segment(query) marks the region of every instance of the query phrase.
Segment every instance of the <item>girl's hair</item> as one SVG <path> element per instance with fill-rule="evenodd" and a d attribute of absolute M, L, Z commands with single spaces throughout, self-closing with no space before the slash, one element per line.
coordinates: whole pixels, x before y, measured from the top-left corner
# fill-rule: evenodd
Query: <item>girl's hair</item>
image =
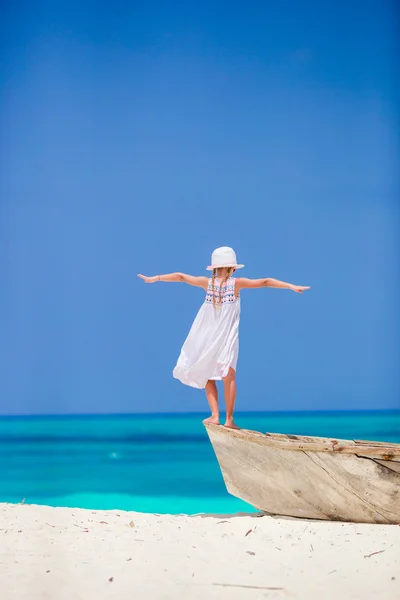
<path fill-rule="evenodd" d="M 235 267 L 228 267 L 226 271 L 226 273 L 224 277 L 220 283 L 218 302 L 216 303 L 216 299 L 214 293 L 214 286 L 215 278 L 217 277 L 219 269 L 213 269 L 212 276 L 212 302 L 215 309 L 217 304 L 220 306 L 222 302 L 222 289 L 225 284 L 235 271 Z"/>

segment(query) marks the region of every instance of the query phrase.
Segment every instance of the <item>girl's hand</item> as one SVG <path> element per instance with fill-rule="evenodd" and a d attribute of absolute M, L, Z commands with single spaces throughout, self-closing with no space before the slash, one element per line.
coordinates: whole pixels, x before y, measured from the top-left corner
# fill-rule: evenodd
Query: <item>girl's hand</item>
<path fill-rule="evenodd" d="M 148 277 L 141 274 L 138 274 L 138 277 L 144 280 L 146 284 L 151 284 L 156 282 L 160 280 L 159 276 Z"/>
<path fill-rule="evenodd" d="M 303 292 L 303 291 L 311 289 L 310 288 L 310 286 L 299 286 L 293 285 L 291 289 L 292 289 L 292 291 L 302 294 Z"/>

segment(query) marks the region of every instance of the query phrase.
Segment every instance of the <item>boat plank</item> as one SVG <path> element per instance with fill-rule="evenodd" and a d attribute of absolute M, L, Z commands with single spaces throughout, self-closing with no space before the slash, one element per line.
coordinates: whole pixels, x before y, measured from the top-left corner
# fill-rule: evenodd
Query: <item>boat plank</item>
<path fill-rule="evenodd" d="M 382 443 L 358 444 L 351 440 L 339 440 L 335 439 L 301 436 L 289 436 L 282 434 L 263 434 L 249 430 L 231 430 L 232 434 L 239 438 L 248 440 L 261 445 L 267 445 L 272 447 L 304 451 L 304 450 L 311 451 L 332 452 L 354 454 L 359 454 L 361 448 L 363 454 L 368 456 L 380 458 L 384 460 L 400 460 L 400 444 L 390 444 L 386 445 Z"/>

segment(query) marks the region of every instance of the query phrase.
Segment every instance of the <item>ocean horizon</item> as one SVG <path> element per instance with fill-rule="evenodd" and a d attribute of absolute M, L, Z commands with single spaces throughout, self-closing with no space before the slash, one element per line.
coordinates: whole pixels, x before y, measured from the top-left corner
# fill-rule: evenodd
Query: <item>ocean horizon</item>
<path fill-rule="evenodd" d="M 116 509 L 143 512 L 180 514 L 253 512 L 253 507 L 227 494 L 217 461 L 202 422 L 205 413 L 141 413 L 137 414 L 21 415 L 0 416 L 0 502 L 8 502 L 99 509 Z M 244 428 L 264 432 L 298 434 L 347 439 L 362 439 L 400 443 L 400 410 L 362 411 L 343 411 L 247 412 L 237 413 L 237 423 Z"/>

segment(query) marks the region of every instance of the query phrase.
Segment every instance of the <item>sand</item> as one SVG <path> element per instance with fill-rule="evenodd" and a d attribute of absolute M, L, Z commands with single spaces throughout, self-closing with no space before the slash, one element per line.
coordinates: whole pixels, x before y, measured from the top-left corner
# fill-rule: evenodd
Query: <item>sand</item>
<path fill-rule="evenodd" d="M 343 524 L 336 522 L 320 522 L 251 515 L 227 516 L 169 516 L 118 511 L 102 511 L 27 505 L 0 504 L 0 596 L 2 600 L 17 599 L 42 600 L 98 600 L 113 598 L 120 600 L 162 599 L 207 600 L 255 600 L 267 598 L 366 600 L 371 599 L 400 600 L 400 526 L 386 525 Z"/>

